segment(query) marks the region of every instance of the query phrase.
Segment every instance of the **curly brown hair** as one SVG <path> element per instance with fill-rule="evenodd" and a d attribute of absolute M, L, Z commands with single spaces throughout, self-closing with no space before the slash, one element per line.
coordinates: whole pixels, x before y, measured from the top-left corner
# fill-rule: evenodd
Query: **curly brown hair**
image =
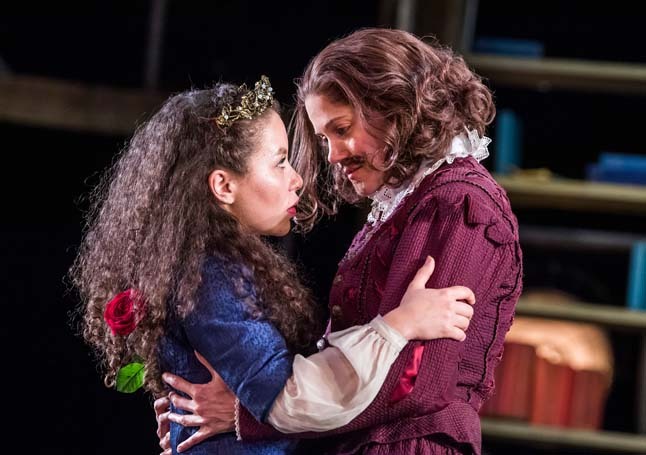
<path fill-rule="evenodd" d="M 423 160 L 441 158 L 447 151 L 453 137 L 470 129 L 476 129 L 481 136 L 496 114 L 492 94 L 478 75 L 471 71 L 463 59 L 430 37 L 426 41 L 406 31 L 382 28 L 365 28 L 332 42 L 310 61 L 302 77 L 297 82 L 296 107 L 289 127 L 293 134 L 293 146 L 295 169 L 303 176 L 304 183 L 298 222 L 301 230 L 308 231 L 322 214 L 335 214 L 340 200 L 355 202 L 360 199 L 348 179 L 338 166 L 329 166 L 306 112 L 304 99 L 313 94 L 326 96 L 332 102 L 351 105 L 368 132 L 385 143 L 385 178 L 388 185 L 397 186 L 414 174 Z"/>
<path fill-rule="evenodd" d="M 104 381 L 107 387 L 114 386 L 119 367 L 139 357 L 146 363 L 145 388 L 155 396 L 163 391 L 158 362 L 158 345 L 170 312 L 182 318 L 193 310 L 204 261 L 213 254 L 247 266 L 252 273 L 260 299 L 249 304 L 251 314 L 261 314 L 276 326 L 293 352 L 305 351 L 322 330 L 319 310 L 309 291 L 298 282 L 295 267 L 265 239 L 247 232 L 234 218 L 217 204 L 208 186 L 208 176 L 215 169 L 226 169 L 243 176 L 247 170 L 247 161 L 257 148 L 259 134 L 265 126 L 269 110 L 252 120 L 239 120 L 224 131 L 217 126 L 214 119 L 226 104 L 239 105 L 241 94 L 235 85 L 220 83 L 209 89 L 187 91 L 170 97 L 151 119 L 138 128 L 131 140 L 91 195 L 92 207 L 88 213 L 83 240 L 69 274 L 80 295 L 82 304 L 79 308 L 83 337 L 94 350 L 105 373 Z M 140 291 L 146 299 L 146 314 L 135 330 L 126 337 L 112 335 L 103 317 L 107 301 L 128 287 Z M 271 109 L 280 112 L 275 101 Z"/>

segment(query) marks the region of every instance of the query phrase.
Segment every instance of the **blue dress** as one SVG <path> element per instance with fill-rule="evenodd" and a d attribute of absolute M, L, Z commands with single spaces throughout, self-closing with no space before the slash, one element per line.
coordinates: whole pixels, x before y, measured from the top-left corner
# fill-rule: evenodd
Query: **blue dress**
<path fill-rule="evenodd" d="M 260 421 L 265 421 L 275 399 L 291 375 L 293 358 L 286 346 L 284 339 L 274 326 L 265 319 L 251 317 L 244 301 L 257 298 L 252 279 L 245 268 L 220 258 L 210 258 L 205 262 L 202 284 L 198 291 L 198 297 L 195 309 L 185 320 L 171 319 L 160 345 L 160 367 L 193 383 L 204 383 L 210 381 L 210 374 L 196 358 L 193 351 L 197 350 L 207 359 L 238 398 L 241 404 Z M 258 442 L 237 441 L 235 433 L 227 433 L 212 437 L 182 453 L 193 454 L 252 454 L 265 455 L 294 454 L 299 441 L 286 439 Z M 171 422 L 171 444 L 175 455 L 177 445 L 195 432 L 200 427 L 185 427 Z M 180 410 L 172 408 L 173 412 L 184 413 Z"/>

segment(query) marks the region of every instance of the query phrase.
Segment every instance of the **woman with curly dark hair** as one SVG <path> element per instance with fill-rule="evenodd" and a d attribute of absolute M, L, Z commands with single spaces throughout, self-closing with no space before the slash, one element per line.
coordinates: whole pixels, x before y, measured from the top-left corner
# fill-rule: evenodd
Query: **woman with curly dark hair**
<path fill-rule="evenodd" d="M 362 29 L 329 44 L 311 60 L 297 86 L 297 105 L 293 119 L 295 167 L 305 180 L 297 222 L 306 230 L 323 214 L 335 213 L 339 201 L 355 202 L 368 196 L 372 201 L 372 210 L 339 266 L 330 294 L 330 330 L 342 330 L 396 307 L 417 267 L 430 255 L 440 266 L 427 285 L 435 288 L 456 280 L 472 289 L 478 301 L 465 343 L 444 339 L 409 343 L 397 359 L 375 401 L 350 424 L 329 433 L 291 434 L 295 437 L 315 437 L 318 453 L 415 454 L 481 453 L 480 406 L 494 391 L 494 370 L 502 355 L 504 338 L 511 325 L 522 286 L 522 254 L 518 238 L 517 221 L 505 192 L 479 162 L 488 156 L 488 138 L 483 134 L 496 113 L 491 93 L 460 56 L 433 40 L 425 41 L 403 30 Z M 242 440 L 258 440 L 270 433 L 242 410 L 238 425 Z M 218 388 L 202 386 L 193 389 L 196 396 L 212 396 Z M 195 408 L 201 401 L 195 400 L 181 404 Z M 202 425 L 205 429 L 216 419 L 206 419 Z"/>
<path fill-rule="evenodd" d="M 375 365 L 391 365 L 408 339 L 429 339 L 444 335 L 463 340 L 472 308 L 458 299 L 473 300 L 469 289 L 456 287 L 452 297 L 430 293 L 423 287 L 432 265 L 425 266 L 399 308 L 362 325 L 331 335 L 335 348 L 306 357 L 297 354 L 310 354 L 324 327 L 308 290 L 299 283 L 295 269 L 264 237 L 287 235 L 291 218 L 295 216 L 302 180 L 288 162 L 288 139 L 269 81 L 265 76 L 252 89 L 221 83 L 210 89 L 189 91 L 172 96 L 153 117 L 136 131 L 132 140 L 95 191 L 85 236 L 70 274 L 81 295 L 84 339 L 94 348 L 105 371 L 105 385 L 130 392 L 139 380 L 155 398 L 167 393 L 161 380 L 161 370 L 183 375 L 193 382 L 203 382 L 210 374 L 201 362 L 213 363 L 227 384 L 240 398 L 241 405 L 260 420 L 289 422 L 303 419 L 298 407 L 313 402 L 329 406 L 313 419 L 327 429 L 347 423 L 370 403 L 386 376 Z M 196 453 L 289 453 L 296 443 L 279 439 L 268 444 L 236 443 L 235 433 L 213 438 L 192 450 Z M 175 425 L 171 439 L 175 451 L 194 431 Z M 331 378 L 320 386 L 321 393 L 313 396 L 302 389 L 322 373 Z M 303 391 L 294 399 L 279 394 L 289 379 L 292 389 Z"/>

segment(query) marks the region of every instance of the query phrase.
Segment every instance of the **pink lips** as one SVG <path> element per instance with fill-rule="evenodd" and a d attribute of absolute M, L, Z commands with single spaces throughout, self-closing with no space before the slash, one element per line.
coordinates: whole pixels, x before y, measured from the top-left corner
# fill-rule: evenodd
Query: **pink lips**
<path fill-rule="evenodd" d="M 344 174 L 350 179 L 352 178 L 353 174 L 363 167 L 364 163 L 364 159 L 356 156 L 352 156 L 343 160 L 339 163 L 343 168 Z"/>
<path fill-rule="evenodd" d="M 290 216 L 291 217 L 295 216 L 297 212 L 297 207 L 299 200 L 300 199 L 297 199 L 295 204 L 289 208 L 288 207 L 287 211 Z"/>
<path fill-rule="evenodd" d="M 359 165 L 355 165 L 353 166 L 345 166 L 343 170 L 346 175 L 348 178 L 352 178 L 352 175 L 363 166 Z"/>

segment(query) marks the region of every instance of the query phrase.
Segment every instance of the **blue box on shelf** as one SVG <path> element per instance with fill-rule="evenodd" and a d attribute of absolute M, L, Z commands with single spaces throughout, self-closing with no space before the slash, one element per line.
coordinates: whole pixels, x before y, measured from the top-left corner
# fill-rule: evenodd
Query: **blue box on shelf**
<path fill-rule="evenodd" d="M 482 53 L 534 58 L 540 58 L 544 56 L 544 44 L 536 40 L 510 38 L 506 37 L 481 36 L 476 38 L 473 45 L 472 51 L 476 53 Z"/>
<path fill-rule="evenodd" d="M 623 154 L 611 152 L 602 152 L 599 156 L 598 162 L 586 165 L 586 179 L 593 181 L 626 184 L 646 185 L 646 156 L 638 155 Z"/>
<path fill-rule="evenodd" d="M 646 310 L 646 241 L 642 242 L 636 242 L 631 249 L 631 253 L 627 291 L 627 307 L 636 310 Z"/>

